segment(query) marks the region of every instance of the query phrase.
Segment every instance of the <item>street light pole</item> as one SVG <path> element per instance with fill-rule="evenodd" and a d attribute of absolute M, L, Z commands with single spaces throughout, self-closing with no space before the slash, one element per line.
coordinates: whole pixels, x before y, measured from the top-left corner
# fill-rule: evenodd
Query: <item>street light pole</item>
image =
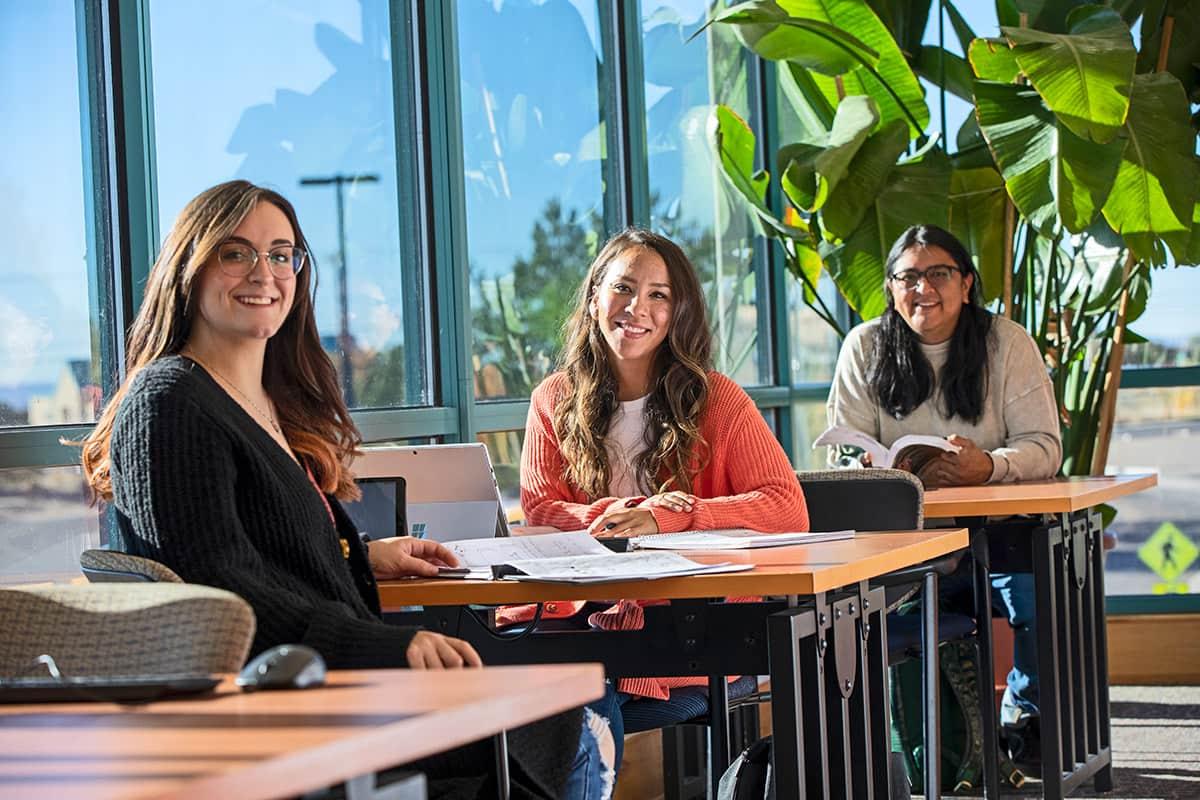
<path fill-rule="evenodd" d="M 341 376 L 344 399 L 348 408 L 354 405 L 353 373 L 351 355 L 351 341 L 348 318 L 348 291 L 346 245 L 344 214 L 344 188 L 345 184 L 372 183 L 378 182 L 379 175 L 367 173 L 351 174 L 336 173 L 329 176 L 306 177 L 300 179 L 300 186 L 335 186 L 339 261 L 338 281 L 339 319 L 338 345 L 340 350 Z"/>

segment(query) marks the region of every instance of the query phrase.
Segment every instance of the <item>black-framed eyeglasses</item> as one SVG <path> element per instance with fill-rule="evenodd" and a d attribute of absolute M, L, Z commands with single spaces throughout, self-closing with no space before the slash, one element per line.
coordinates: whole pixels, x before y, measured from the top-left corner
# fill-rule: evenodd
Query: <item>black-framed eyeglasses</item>
<path fill-rule="evenodd" d="M 275 279 L 284 280 L 292 278 L 300 272 L 306 262 L 307 254 L 303 248 L 292 245 L 278 245 L 262 253 L 247 245 L 236 242 L 227 242 L 219 246 L 217 253 L 218 263 L 222 272 L 231 277 L 244 277 L 252 272 L 260 256 L 264 257 L 268 267 Z"/>
<path fill-rule="evenodd" d="M 954 274 L 963 272 L 957 266 L 945 265 L 934 265 L 922 270 L 908 269 L 891 274 L 888 279 L 908 290 L 915 288 L 922 279 L 929 285 L 940 288 L 948 283 Z"/>

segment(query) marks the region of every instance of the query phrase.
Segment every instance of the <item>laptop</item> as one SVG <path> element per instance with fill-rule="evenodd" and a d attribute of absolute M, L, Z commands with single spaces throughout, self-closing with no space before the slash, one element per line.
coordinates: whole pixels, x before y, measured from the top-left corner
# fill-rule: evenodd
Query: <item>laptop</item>
<path fill-rule="evenodd" d="M 403 477 L 402 502 L 406 504 L 405 515 L 409 534 L 417 538 L 425 538 L 440 542 L 509 535 L 507 518 L 486 446 L 480 443 L 409 446 L 365 449 L 352 465 L 360 485 L 366 486 L 398 477 Z M 383 510 L 347 509 L 357 523 L 356 514 L 374 513 L 377 518 L 388 514 L 386 499 L 374 499 L 376 505 L 383 504 Z M 394 503 L 390 510 L 394 517 L 396 513 Z"/>

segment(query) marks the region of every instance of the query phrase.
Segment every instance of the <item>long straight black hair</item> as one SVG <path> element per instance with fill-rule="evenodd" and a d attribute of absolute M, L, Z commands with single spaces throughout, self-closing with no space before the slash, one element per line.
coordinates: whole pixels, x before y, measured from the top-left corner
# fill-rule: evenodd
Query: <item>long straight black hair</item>
<path fill-rule="evenodd" d="M 888 304 L 875 331 L 874 367 L 870 383 L 881 407 L 895 418 L 903 419 L 931 396 L 935 378 L 932 366 L 921 350 L 919 338 L 896 309 L 889 279 L 896 263 L 904 253 L 913 248 L 937 247 L 949 254 L 965 279 L 972 275 L 972 284 L 951 338 L 948 357 L 938 377 L 942 410 L 948 417 L 957 416 L 974 425 L 982 416 L 988 368 L 988 338 L 992 325 L 992 314 L 982 307 L 982 291 L 980 277 L 967 250 L 954 235 L 936 225 L 917 225 L 907 229 L 893 244 L 885 263 L 885 292 Z"/>

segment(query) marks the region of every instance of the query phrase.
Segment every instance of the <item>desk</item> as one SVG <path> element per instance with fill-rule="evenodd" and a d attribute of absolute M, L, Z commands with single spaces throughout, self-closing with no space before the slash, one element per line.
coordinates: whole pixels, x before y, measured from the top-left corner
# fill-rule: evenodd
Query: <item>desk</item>
<path fill-rule="evenodd" d="M 451 672 L 384 670 L 330 672 L 327 687 L 311 690 L 243 693 L 228 679 L 218 687 L 217 695 L 178 699 L 134 706 L 103 703 L 0 705 L 0 796 L 7 798 L 267 798 L 293 796 L 426 757 L 594 700 L 603 693 L 603 672 L 598 664 L 577 664 L 530 667 L 499 667 Z"/>
<path fill-rule="evenodd" d="M 1022 483 L 938 489 L 925 493 L 924 511 L 926 518 L 951 518 L 972 528 L 972 550 L 976 558 L 975 590 L 977 619 L 990 619 L 990 569 L 1034 573 L 1044 797 L 1057 800 L 1093 777 L 1098 792 L 1112 789 L 1105 601 L 1100 512 L 1092 510 L 1096 505 L 1156 486 L 1157 475 L 1074 477 Z M 1042 521 L 1027 535 L 989 534 L 986 518 L 1016 514 L 1040 515 Z M 980 624 L 979 629 L 983 662 L 992 665 L 990 626 Z M 994 706 L 985 703 L 983 724 L 994 730 Z M 989 769 L 987 796 L 996 797 L 995 769 Z"/>
<path fill-rule="evenodd" d="M 965 548 L 969 539 L 964 529 L 880 533 L 859 532 L 854 539 L 756 550 L 684 553 L 702 562 L 734 561 L 756 565 L 751 572 L 581 585 L 499 581 L 413 580 L 382 582 L 379 591 L 385 611 L 420 604 L 422 622 L 433 629 L 470 640 L 487 663 L 602 661 L 610 677 L 661 676 L 708 676 L 712 708 L 725 706 L 725 675 L 771 675 L 776 790 L 779 797 L 824 797 L 845 787 L 846 796 L 888 796 L 890 766 L 886 666 L 886 616 L 882 589 L 869 589 L 869 579 Z M 465 604 L 493 605 L 570 600 L 610 600 L 617 597 L 632 599 L 668 599 L 670 604 L 645 607 L 646 628 L 635 631 L 539 631 L 516 641 L 502 641 Z M 730 757 L 724 724 L 712 725 L 712 776 L 717 779 Z M 783 596 L 756 603 L 724 603 L 723 597 L 749 595 Z"/>

